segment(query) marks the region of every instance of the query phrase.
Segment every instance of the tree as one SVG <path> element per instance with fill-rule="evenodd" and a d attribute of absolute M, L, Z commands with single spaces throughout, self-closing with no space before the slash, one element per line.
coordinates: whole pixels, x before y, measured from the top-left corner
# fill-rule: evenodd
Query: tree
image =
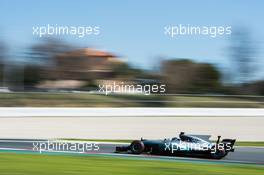
<path fill-rule="evenodd" d="M 193 85 L 192 85 L 194 89 L 193 89 L 194 91 L 205 92 L 211 92 L 219 90 L 220 85 L 221 87 L 220 78 L 220 74 L 218 70 L 212 65 L 207 63 L 203 63 L 205 64 L 197 64 L 196 69 L 196 76 L 195 76 L 193 81 Z"/>
<path fill-rule="evenodd" d="M 27 58 L 29 58 L 28 63 L 25 65 L 24 70 L 24 82 L 26 86 L 30 86 L 34 85 L 41 80 L 46 79 L 51 79 L 55 77 L 56 71 L 53 70 L 55 65 L 56 65 L 54 58 L 58 55 L 73 49 L 73 47 L 62 41 L 54 38 L 46 37 L 48 38 L 43 38 L 40 42 L 30 47 L 30 51 L 27 54 Z"/>
<path fill-rule="evenodd" d="M 132 79 L 145 77 L 146 75 L 143 70 L 136 68 L 132 67 L 127 63 L 123 62 L 125 63 L 121 63 L 113 64 L 112 67 L 114 76 L 119 78 L 122 77 L 120 78 Z"/>
<path fill-rule="evenodd" d="M 61 53 L 69 51 L 73 47 L 65 43 L 64 42 L 54 38 L 48 38 L 50 37 L 42 39 L 40 43 L 34 45 L 30 48 L 29 57 L 35 61 L 41 63 L 41 64 L 50 66 L 53 64 L 53 60 L 55 56 Z"/>
<path fill-rule="evenodd" d="M 6 49 L 3 43 L 1 41 L 0 43 L 0 86 L 4 85 L 3 84 L 4 78 L 4 66 L 5 62 L 4 64 L 5 53 Z"/>
<path fill-rule="evenodd" d="M 232 33 L 231 40 L 231 48 L 230 46 L 231 53 L 231 58 L 233 63 L 232 65 L 232 69 L 235 70 L 234 78 L 235 82 L 240 83 L 245 83 L 250 81 L 251 80 L 251 76 L 255 73 L 256 70 L 255 57 L 256 50 L 252 40 L 252 37 L 248 29 L 244 27 L 240 27 Z"/>
<path fill-rule="evenodd" d="M 4 44 L 0 42 L 0 63 L 3 63 L 4 55 L 5 49 Z"/>
<path fill-rule="evenodd" d="M 38 66 L 34 65 L 26 65 L 24 68 L 24 77 L 23 82 L 25 86 L 29 86 L 31 87 L 35 85 L 41 81 L 42 79 L 41 74 L 41 70 Z"/>
<path fill-rule="evenodd" d="M 220 74 L 219 72 L 213 65 L 205 63 L 196 63 L 190 60 L 185 59 L 181 59 L 179 60 L 169 60 L 163 61 L 162 72 L 163 76 L 163 80 L 162 80 L 167 86 L 167 91 L 170 93 L 207 93 L 219 91 L 218 90 L 221 84 L 220 81 Z"/>

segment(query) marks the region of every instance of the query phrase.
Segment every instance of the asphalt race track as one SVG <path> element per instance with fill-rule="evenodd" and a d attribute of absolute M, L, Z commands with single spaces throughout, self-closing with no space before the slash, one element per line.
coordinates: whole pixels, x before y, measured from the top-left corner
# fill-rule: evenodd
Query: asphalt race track
<path fill-rule="evenodd" d="M 264 147 L 235 147 L 235 152 L 227 154 L 229 155 L 223 159 L 219 160 L 204 159 L 200 158 L 172 157 L 162 156 L 144 155 L 140 155 L 124 154 L 114 153 L 116 145 L 122 145 L 125 143 L 110 143 L 102 142 L 97 143 L 100 149 L 95 151 L 96 150 L 83 152 L 61 151 L 48 151 L 54 153 L 62 152 L 64 154 L 79 154 L 96 155 L 119 156 L 138 158 L 157 159 L 164 160 L 187 161 L 213 162 L 226 163 L 232 163 L 253 164 L 264 165 Z M 33 150 L 33 142 L 37 142 L 44 143 L 48 140 L 29 140 L 21 139 L 17 140 L 11 139 L 0 139 L 0 152 L 6 152 L 10 151 L 18 153 L 25 152 L 34 152 L 40 154 L 38 150 Z M 92 143 L 90 142 L 79 142 L 71 141 L 68 143 Z M 41 153 L 47 152 L 46 150 Z M 59 143 L 57 140 L 55 143 Z"/>

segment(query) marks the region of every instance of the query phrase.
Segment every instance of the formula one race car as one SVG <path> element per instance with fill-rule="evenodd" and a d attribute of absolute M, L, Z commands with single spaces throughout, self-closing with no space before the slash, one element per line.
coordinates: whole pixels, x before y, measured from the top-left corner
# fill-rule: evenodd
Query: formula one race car
<path fill-rule="evenodd" d="M 179 138 L 175 137 L 171 139 L 157 140 L 149 140 L 143 139 L 139 140 L 135 140 L 128 146 L 119 146 L 115 148 L 117 153 L 124 152 L 136 154 L 146 153 L 156 155 L 177 156 L 200 157 L 210 158 L 215 159 L 220 159 L 226 156 L 230 152 L 235 152 L 233 147 L 236 140 L 234 139 L 224 139 L 220 141 L 221 136 L 218 136 L 218 140 L 214 143 L 205 140 L 196 136 L 188 135 L 184 134 L 184 132 L 180 132 Z"/>

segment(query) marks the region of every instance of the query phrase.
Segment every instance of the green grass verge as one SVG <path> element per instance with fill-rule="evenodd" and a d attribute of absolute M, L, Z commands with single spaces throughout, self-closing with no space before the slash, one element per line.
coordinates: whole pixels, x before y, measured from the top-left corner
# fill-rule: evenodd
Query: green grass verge
<path fill-rule="evenodd" d="M 225 97 L 209 97 L 189 96 L 169 96 L 167 100 L 171 100 L 175 102 L 169 103 L 168 102 L 168 107 L 215 107 L 234 108 L 264 108 L 263 99 L 257 98 L 245 98 Z"/>
<path fill-rule="evenodd" d="M 238 146 L 257 146 L 264 147 L 264 142 L 263 141 L 261 142 L 236 142 L 235 145 Z"/>
<path fill-rule="evenodd" d="M 240 107 L 264 108 L 263 99 L 257 98 L 250 98 L 218 97 L 206 97 L 178 96 L 170 96 L 148 95 L 103 95 L 84 93 L 40 93 L 0 93 L 0 107 L 28 107 L 26 106 L 34 107 L 224 107 L 233 108 Z"/>
<path fill-rule="evenodd" d="M 15 174 L 24 175 L 68 175 L 72 174 L 77 175 L 85 175 L 89 174 L 96 175 L 108 175 L 112 174 L 117 175 L 145 175 L 149 174 L 154 175 L 210 175 L 223 175 L 262 175 L 264 171 L 264 166 L 231 164 L 219 164 L 195 162 L 196 163 L 186 162 L 178 162 L 154 160 L 147 160 L 119 158 L 88 156 L 75 156 L 53 155 L 38 155 L 26 154 L 4 153 L 0 153 L 0 174 L 7 175 Z"/>

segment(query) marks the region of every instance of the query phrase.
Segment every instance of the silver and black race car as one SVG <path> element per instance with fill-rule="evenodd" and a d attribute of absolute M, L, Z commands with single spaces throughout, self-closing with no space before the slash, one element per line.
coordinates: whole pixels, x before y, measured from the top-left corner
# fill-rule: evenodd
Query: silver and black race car
<path fill-rule="evenodd" d="M 220 135 L 215 143 L 208 141 L 197 136 L 187 135 L 183 132 L 180 132 L 179 137 L 175 137 L 171 139 L 157 140 L 149 140 L 143 139 L 139 140 L 135 140 L 128 146 L 117 146 L 115 151 L 119 153 L 124 152 L 135 154 L 140 154 L 144 153 L 156 155 L 178 156 L 201 157 L 217 159 L 220 159 L 226 156 L 230 152 L 235 152 L 233 147 L 236 140 L 234 139 L 224 139 L 220 141 L 221 136 Z"/>

